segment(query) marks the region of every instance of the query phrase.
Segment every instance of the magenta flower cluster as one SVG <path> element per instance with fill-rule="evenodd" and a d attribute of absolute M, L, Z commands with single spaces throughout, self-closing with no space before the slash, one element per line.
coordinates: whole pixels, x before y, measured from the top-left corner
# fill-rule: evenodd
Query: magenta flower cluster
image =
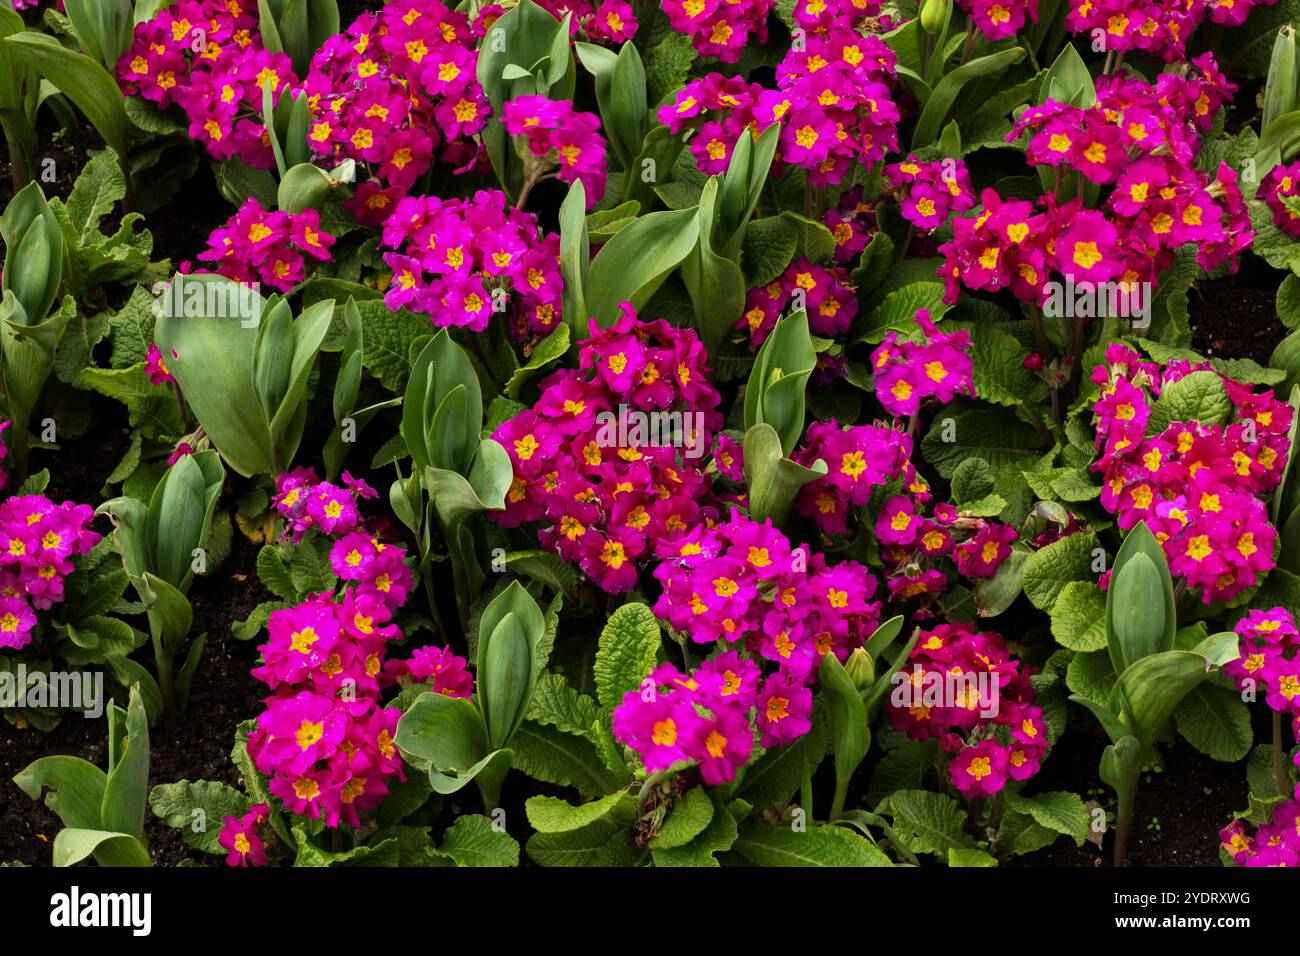
<path fill-rule="evenodd" d="M 1224 666 L 1224 671 L 1243 692 L 1264 692 L 1264 699 L 1270 708 L 1300 722 L 1300 632 L 1291 613 L 1282 607 L 1275 607 L 1268 611 L 1252 610 L 1233 628 L 1240 639 L 1240 657 Z"/>
<path fill-rule="evenodd" d="M 848 532 L 848 521 L 854 509 L 867 506 L 875 489 L 902 475 L 906 484 L 916 479 L 910 460 L 913 439 L 907 433 L 880 423 L 845 428 L 832 421 L 811 423 L 803 442 L 790 457 L 798 463 L 809 467 L 819 460 L 826 462 L 827 475 L 801 487 L 795 502 L 797 511 L 814 522 L 826 534 L 843 535 Z"/>
<path fill-rule="evenodd" d="M 566 14 L 571 16 L 570 30 L 573 35 L 583 34 L 588 40 L 616 45 L 632 39 L 640 26 L 632 5 L 624 0 L 538 0 L 538 4 L 561 21 Z M 500 16 L 501 6 L 492 4 L 497 17 L 491 17 L 492 21 Z M 486 19 L 484 11 L 480 11 L 480 20 Z"/>
<path fill-rule="evenodd" d="M 279 210 L 267 211 L 256 198 L 249 197 L 223 226 L 213 231 L 208 240 L 208 248 L 197 256 L 202 261 L 215 263 L 216 273 L 241 282 L 262 284 L 281 292 L 288 292 L 306 277 L 307 256 L 316 261 L 331 260 L 330 249 L 336 238 L 322 229 L 319 212 L 309 207 L 296 214 Z"/>
<path fill-rule="evenodd" d="M 403 308 L 429 315 L 435 325 L 465 327 L 477 332 L 486 329 L 493 312 L 510 313 L 512 330 L 521 341 L 543 336 L 554 330 L 561 318 L 562 281 L 559 270 L 559 236 L 550 233 L 539 238 L 536 216 L 511 207 L 501 191 L 481 190 L 471 199 L 444 200 L 433 196 L 404 197 L 384 223 L 382 245 L 400 251 L 383 254 L 394 275 L 384 301 L 392 311 Z"/>
<path fill-rule="evenodd" d="M 477 79 L 477 55 L 468 17 L 436 0 L 395 0 L 377 12 L 360 14 L 342 34 L 329 38 L 315 54 L 303 86 L 311 113 L 307 134 L 308 145 L 319 157 L 356 160 L 372 177 L 361 182 L 348 207 L 360 222 L 375 225 L 388 215 L 397 199 L 407 194 L 435 160 L 465 170 L 477 163 L 480 152 L 473 138 L 483 127 L 492 110 Z"/>
<path fill-rule="evenodd" d="M 934 162 L 920 162 L 910 153 L 903 162 L 885 166 L 885 177 L 899 194 L 900 210 L 905 220 L 924 232 L 931 232 L 944 224 L 951 213 L 958 213 L 973 208 L 976 203 L 973 187 L 965 163 L 957 158 Z"/>
<path fill-rule="evenodd" d="M 357 529 L 361 522 L 359 500 L 378 498 L 378 493 L 363 480 L 354 478 L 347 472 L 342 473 L 343 486 L 320 480 L 311 467 L 301 467 L 276 477 L 276 493 L 272 499 L 273 508 L 283 520 L 284 536 L 297 543 L 308 530 L 315 529 L 327 536 L 337 537 Z"/>
<path fill-rule="evenodd" d="M 844 268 L 838 266 L 824 267 L 799 256 L 776 278 L 765 285 L 750 289 L 746 298 L 746 310 L 734 328 L 747 330 L 751 349 L 758 349 L 774 329 L 780 316 L 789 310 L 802 308 L 808 314 L 809 328 L 814 335 L 830 338 L 847 331 L 858 309 L 858 303 Z"/>
<path fill-rule="evenodd" d="M 1208 363 L 1170 362 L 1164 367 L 1141 360 L 1135 351 L 1115 342 L 1106 349 L 1106 364 L 1095 367 L 1093 379 L 1101 388 L 1094 406 L 1097 446 L 1101 454 L 1091 468 L 1103 475 L 1102 506 L 1117 517 L 1120 528 L 1127 529 L 1144 520 L 1161 543 L 1174 575 L 1185 578 L 1189 586 L 1202 589 L 1204 603 L 1234 597 L 1275 566 L 1273 555 L 1277 532 L 1269 522 L 1264 497 L 1277 488 L 1287 461 L 1292 410 L 1287 404 L 1219 375 L 1233 410 L 1230 423 L 1172 422 L 1152 430 L 1152 402 L 1168 387 L 1195 372 L 1217 374 Z"/>
<path fill-rule="evenodd" d="M 741 52 L 749 45 L 764 45 L 767 41 L 766 19 L 774 4 L 774 0 L 664 0 L 662 7 L 673 29 L 691 38 L 696 51 L 703 57 L 715 57 L 725 63 L 734 63 L 739 60 Z"/>
<path fill-rule="evenodd" d="M 681 760 L 695 761 L 706 784 L 728 783 L 751 756 L 756 730 L 762 747 L 786 746 L 811 730 L 812 692 L 822 654 L 833 653 L 843 661 L 876 630 L 881 604 L 871 600 L 877 583 L 866 567 L 851 561 L 829 566 L 823 555 L 795 546 L 769 522 L 760 524 L 733 510 L 726 523 L 695 528 L 682 539 L 658 542 L 656 553 L 662 560 L 653 573 L 665 589 L 655 605 L 655 614 L 696 643 L 724 642 L 729 646 L 686 675 L 669 663 L 658 667 L 642 690 L 628 692 L 614 714 L 615 738 L 638 753 L 649 773 L 664 769 Z"/>
<path fill-rule="evenodd" d="M 67 501 L 58 506 L 42 495 L 14 495 L 0 502 L 0 649 L 19 650 L 28 645 L 37 622 L 35 611 L 48 609 L 64 600 L 64 578 L 74 570 L 73 557 L 87 554 L 101 539 L 100 535 L 87 529 L 94 516 L 93 508 Z"/>
<path fill-rule="evenodd" d="M 493 437 L 509 454 L 515 472 L 503 512 L 491 514 L 503 528 L 540 521 L 540 544 L 578 566 L 605 591 L 626 592 L 637 582 L 637 561 L 653 553 L 656 541 L 673 540 L 717 514 L 700 461 L 722 419 L 716 410 L 720 395 L 708 382 L 705 351 L 695 330 L 675 328 L 666 321 L 642 322 L 625 302 L 619 320 L 607 330 L 594 326 L 580 349 L 580 370 L 559 369 L 543 381 L 538 402 L 498 427 Z M 649 433 L 641 424 L 647 414 L 676 413 L 680 428 L 670 435 Z M 686 455 L 693 448 L 700 452 L 692 459 Z"/>
<path fill-rule="evenodd" d="M 855 186 L 841 194 L 839 204 L 826 212 L 822 220 L 835 239 L 836 247 L 833 257 L 836 264 L 845 265 L 856 262 L 878 230 L 875 214 L 875 202 L 865 199 L 862 186 Z"/>
<path fill-rule="evenodd" d="M 1245 823 L 1239 819 L 1220 830 L 1220 846 L 1231 855 L 1235 865 L 1247 867 L 1300 867 L 1300 794 L 1293 799 L 1286 799 L 1274 806 L 1268 823 L 1259 826 L 1253 836 L 1247 832 Z"/>
<path fill-rule="evenodd" d="M 1104 50 L 1120 53 L 1136 51 L 1160 58 L 1169 63 L 1186 59 L 1188 39 L 1200 24 L 1207 20 L 1215 24 L 1230 27 L 1240 26 L 1255 6 L 1274 4 L 1276 0 L 1117 0 L 1071 0 L 1065 21 L 1068 29 L 1077 34 L 1086 34 L 1105 43 Z"/>
<path fill-rule="evenodd" d="M 1273 215 L 1273 223 L 1280 231 L 1294 239 L 1300 239 L 1300 161 L 1287 165 L 1276 165 L 1262 178 L 1256 194 L 1262 200 Z"/>
<path fill-rule="evenodd" d="M 809 35 L 802 50 L 791 50 L 777 69 L 775 91 L 715 72 L 685 85 L 659 112 L 660 120 L 675 134 L 689 127 L 698 130 L 689 145 L 701 171 L 710 174 L 724 172 L 740 135 L 754 135 L 776 123 L 781 125 L 774 169 L 795 166 L 807 171 L 809 185 L 818 186 L 838 185 L 855 165 L 872 166 L 898 147 L 897 126 L 900 116 L 890 85 L 895 74 L 896 56 L 878 37 L 858 34 L 842 17 L 821 32 Z"/>
<path fill-rule="evenodd" d="M 266 51 L 258 33 L 258 7 L 254 0 L 178 0 L 135 27 L 133 42 L 117 63 L 118 79 L 126 93 L 139 94 L 163 110 L 177 104 L 189 120 L 189 138 L 202 144 L 215 160 L 237 157 L 257 169 L 274 167 L 274 153 L 262 117 L 264 87 L 270 86 L 273 102 L 287 89 L 297 84 L 288 55 Z"/>
<path fill-rule="evenodd" d="M 958 0 L 958 5 L 969 14 L 972 21 L 987 40 L 994 41 L 1013 36 L 1023 27 L 1027 21 L 1038 23 L 1037 0 Z"/>
<path fill-rule="evenodd" d="M 569 184 L 581 180 L 584 186 L 587 209 L 593 208 L 603 196 L 607 179 L 605 140 L 601 133 L 600 119 L 595 114 L 576 111 L 568 100 L 556 101 L 543 96 L 519 96 L 503 105 L 503 123 L 508 133 L 522 138 L 529 153 L 543 164 L 542 169 L 554 166 L 557 179 Z"/>
<path fill-rule="evenodd" d="M 1009 653 L 1002 638 L 997 634 L 976 632 L 970 623 L 942 624 L 921 633 L 890 696 L 889 716 L 892 725 L 915 740 L 938 739 L 947 759 L 948 776 L 953 786 L 967 799 L 995 795 L 1011 781 L 1024 781 L 1037 773 L 1050 746 L 1048 730 L 1041 708 L 1036 704 L 1028 670 Z"/>
<path fill-rule="evenodd" d="M 975 396 L 970 333 L 963 329 L 948 333 L 939 332 L 927 309 L 920 309 L 913 316 L 921 334 L 919 339 L 904 339 L 892 330 L 886 333 L 882 343 L 870 354 L 877 398 L 886 411 L 897 417 L 917 415 L 922 399 L 933 398 L 946 405 L 958 395 Z"/>
<path fill-rule="evenodd" d="M 265 865 L 268 859 L 265 850 L 266 842 L 262 834 L 269 821 L 271 811 L 268 804 L 255 804 L 241 817 L 223 816 L 223 826 L 218 838 L 219 845 L 227 851 L 226 865 L 233 867 L 259 867 Z"/>
<path fill-rule="evenodd" d="M 1192 61 L 1197 69 L 1185 76 L 1162 72 L 1153 85 L 1133 76 L 1108 76 L 1097 79 L 1097 105 L 1086 110 L 1053 100 L 1022 112 L 1007 139 L 1028 135 L 1027 158 L 1031 165 L 1053 167 L 1058 178 L 1076 171 L 1090 182 L 1110 189 L 1098 209 L 1085 209 L 1080 198 L 1061 203 L 1050 193 L 1036 202 L 1003 199 L 992 189 L 983 190 L 979 215 L 954 218 L 953 239 L 939 247 L 944 261 L 939 273 L 947 286 L 946 301 L 955 302 L 961 288 L 993 292 L 1008 289 L 1019 299 L 1040 306 L 1047 300 L 1053 271 L 1077 284 L 1115 281 L 1126 294 L 1135 295 L 1142 282 L 1154 288 L 1182 245 L 1196 242 L 1200 267 L 1208 271 L 1226 263 L 1233 266 L 1252 238 L 1250 220 L 1232 169 L 1223 163 L 1213 176 L 1193 164 L 1203 137 L 1223 101 L 1234 91 L 1208 53 Z"/>

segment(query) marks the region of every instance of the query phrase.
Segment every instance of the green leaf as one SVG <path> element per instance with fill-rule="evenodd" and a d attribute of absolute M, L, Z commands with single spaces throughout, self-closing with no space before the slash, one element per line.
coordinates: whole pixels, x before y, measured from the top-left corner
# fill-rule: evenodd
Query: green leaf
<path fill-rule="evenodd" d="M 1068 665 L 1065 678 L 1067 688 L 1074 694 L 1087 699 L 1098 705 L 1107 706 L 1115 679 L 1114 670 L 1108 653 L 1103 650 L 1075 654 Z"/>
<path fill-rule="evenodd" d="M 358 845 L 349 850 L 336 853 L 323 850 L 316 846 L 302 827 L 297 825 L 292 829 L 297 846 L 297 856 L 293 865 L 297 867 L 396 867 L 399 862 L 398 840 L 394 838 L 384 840 L 374 846 Z"/>
<path fill-rule="evenodd" d="M 949 867 L 996 867 L 998 863 L 997 859 L 983 850 L 950 848 L 947 857 Z"/>
<path fill-rule="evenodd" d="M 82 169 L 63 209 L 75 238 L 83 242 L 89 237 L 99 238 L 99 223 L 125 195 L 125 182 L 121 169 L 112 152 L 107 150 L 95 153 Z"/>
<path fill-rule="evenodd" d="M 784 216 L 773 216 L 754 220 L 748 225 L 742 246 L 742 263 L 748 286 L 752 288 L 768 284 L 780 276 L 793 260 L 797 252 L 799 236 L 797 226 Z"/>
<path fill-rule="evenodd" d="M 651 609 L 646 605 L 633 603 L 620 607 L 610 617 L 601 633 L 593 667 L 598 699 L 603 710 L 608 713 L 621 703 L 625 694 L 639 689 L 642 681 L 656 665 L 661 644 L 660 627 Z"/>
<path fill-rule="evenodd" d="M 1276 310 L 1279 320 L 1289 329 L 1293 331 L 1300 329 L 1300 276 L 1290 273 L 1283 278 L 1276 295 Z"/>
<path fill-rule="evenodd" d="M 511 740 L 515 768 L 537 780 L 561 786 L 569 786 L 588 796 L 603 795 L 623 782 L 615 779 L 594 745 L 582 737 L 564 733 L 553 727 L 526 720 L 517 730 Z"/>
<path fill-rule="evenodd" d="M 534 346 L 527 362 L 513 373 L 504 390 L 505 394 L 511 398 L 518 398 L 520 389 L 552 362 L 562 360 L 569 347 L 570 337 L 569 325 L 561 325 Z"/>
<path fill-rule="evenodd" d="M 985 401 L 1014 408 L 1023 405 L 1039 406 L 1048 396 L 1048 387 L 1042 378 L 1025 369 L 1023 363 L 1027 350 L 1015 337 L 999 329 L 980 325 L 974 329 L 972 353 L 975 391 L 979 398 Z"/>
<path fill-rule="evenodd" d="M 697 787 L 688 791 L 672 808 L 662 825 L 657 836 L 651 839 L 649 844 L 652 849 L 672 849 L 684 846 L 701 834 L 712 821 L 714 814 L 714 805 L 707 788 Z"/>
<path fill-rule="evenodd" d="M 868 752 L 871 739 L 866 704 L 852 680 L 833 653 L 822 654 L 818 681 L 825 704 L 834 757 L 836 781 L 836 804 L 832 811 L 832 818 L 836 818 L 842 809 L 842 803 L 852 776 Z"/>
<path fill-rule="evenodd" d="M 1074 793 L 1061 791 L 1036 794 L 1030 797 L 1018 794 L 1007 795 L 1007 808 L 1029 815 L 1039 825 L 1056 833 L 1067 835 L 1073 839 L 1077 846 L 1082 846 L 1088 836 L 1090 816 L 1082 800 Z"/>
<path fill-rule="evenodd" d="M 815 768 L 821 764 L 827 749 L 827 734 L 825 722 L 814 718 L 812 730 L 787 747 L 775 747 L 766 751 L 747 768 L 736 795 L 761 810 L 789 800 L 799 789 L 805 766 Z"/>
<path fill-rule="evenodd" d="M 486 733 L 478 707 L 471 700 L 430 693 L 420 695 L 399 721 L 395 741 L 404 754 L 418 766 L 430 768 L 434 789 L 441 793 L 452 792 L 468 783 L 482 760 L 489 755 Z M 452 781 L 446 778 L 447 774 L 460 775 Z"/>
<path fill-rule="evenodd" d="M 1121 702 L 1126 722 L 1135 737 L 1145 746 L 1150 746 L 1184 697 L 1211 673 L 1211 667 L 1235 658 L 1237 654 L 1237 638 L 1230 632 L 1210 637 L 1197 651 L 1170 650 L 1152 654 L 1135 661 L 1121 674 L 1112 693 L 1112 709 L 1118 709 L 1115 702 Z"/>
<path fill-rule="evenodd" d="M 1051 611 L 1059 594 L 1069 582 L 1086 582 L 1092 580 L 1093 551 L 1097 546 L 1096 536 L 1091 533 L 1075 533 L 1052 543 L 1030 555 L 1023 572 L 1024 593 L 1039 610 Z"/>
<path fill-rule="evenodd" d="M 889 331 L 903 333 L 905 337 L 915 330 L 915 313 L 923 308 L 929 310 L 933 321 L 939 322 L 950 306 L 945 304 L 943 286 L 940 282 L 928 280 L 907 283 L 888 292 L 881 301 L 867 316 L 860 338 L 864 341 L 874 344 L 881 342 Z"/>
<path fill-rule="evenodd" d="M 96 830 L 101 828 L 100 812 L 108 776 L 99 768 L 80 758 L 68 756 L 51 756 L 37 759 L 14 777 L 14 783 L 33 800 L 40 800 L 43 790 L 48 789 L 43 802 L 69 828 Z"/>
<path fill-rule="evenodd" d="M 999 831 L 999 849 L 1008 856 L 1016 856 L 1031 853 L 1051 845 L 1059 838 L 1058 834 L 1040 825 L 1028 815 L 1009 810 L 1004 815 Z"/>
<path fill-rule="evenodd" d="M 914 130 L 912 144 L 913 150 L 931 145 L 937 137 L 958 94 L 965 85 L 982 77 L 997 75 L 1024 58 L 1025 50 L 1020 47 L 1012 47 L 989 55 L 972 59 L 954 68 L 939 81 L 925 104 Z"/>
<path fill-rule="evenodd" d="M 836 245 L 834 238 L 827 227 L 821 221 L 810 219 L 794 211 L 784 210 L 780 216 L 794 226 L 797 245 L 797 254 L 813 262 L 820 263 L 828 262 L 834 253 Z"/>
<path fill-rule="evenodd" d="M 124 106 L 125 99 L 113 78 L 103 66 L 90 57 L 62 46 L 52 37 L 28 31 L 5 38 L 2 42 L 14 50 L 22 62 L 34 69 L 68 97 L 89 120 L 121 161 L 128 155 L 128 133 L 130 125 Z M 124 176 L 130 172 L 123 166 Z"/>
<path fill-rule="evenodd" d="M 151 863 L 148 851 L 141 839 L 128 834 L 106 831 L 69 828 L 61 831 L 56 835 L 53 848 L 53 864 L 57 867 L 73 866 L 93 854 L 100 865 L 108 867 L 149 867 Z"/>
<path fill-rule="evenodd" d="M 149 758 L 149 732 L 143 696 L 139 687 L 132 687 L 124 727 L 125 732 L 115 764 L 108 773 L 100 815 L 102 827 L 137 839 L 144 846 L 145 835 L 144 823 L 148 792 Z"/>
<path fill-rule="evenodd" d="M 671 849 L 652 848 L 652 857 L 656 867 L 682 866 L 697 867 L 716 867 L 720 865 L 714 856 L 715 853 L 729 850 L 734 844 L 739 832 L 735 817 L 727 809 L 716 805 L 708 827 L 688 843 Z"/>
<path fill-rule="evenodd" d="M 519 862 L 519 843 L 503 830 L 497 830 L 489 818 L 478 813 L 459 817 L 445 832 L 440 851 L 452 857 L 459 867 L 517 867 Z"/>
<path fill-rule="evenodd" d="M 110 354 L 110 364 L 113 369 L 124 369 L 146 361 L 149 346 L 154 340 L 155 317 L 153 311 L 155 300 L 145 287 L 137 286 L 126 303 L 120 310 L 109 315 L 108 320 L 112 335 L 112 350 Z"/>
<path fill-rule="evenodd" d="M 299 593 L 281 557 L 277 546 L 267 544 L 259 550 L 256 561 L 256 568 L 258 577 L 264 586 L 274 594 L 285 601 L 297 601 Z"/>
<path fill-rule="evenodd" d="M 528 714 L 529 720 L 554 727 L 561 732 L 578 736 L 586 736 L 599 717 L 598 707 L 594 699 L 573 689 L 562 675 L 554 673 L 545 673 L 539 678 Z"/>
<path fill-rule="evenodd" d="M 183 780 L 177 783 L 156 785 L 149 794 L 149 805 L 155 815 L 180 832 L 183 840 L 189 845 L 203 852 L 216 855 L 225 855 L 227 851 L 217 843 L 222 827 L 222 816 L 239 817 L 248 811 L 249 801 L 244 794 L 220 782 L 203 780 L 192 782 Z"/>
<path fill-rule="evenodd" d="M 635 309 L 641 308 L 669 275 L 682 263 L 695 247 L 698 236 L 698 222 L 695 208 L 654 212 L 640 218 L 633 224 L 621 230 L 601 248 L 591 263 L 585 292 L 588 306 L 599 327 L 608 328 L 618 316 L 619 302 L 629 301 Z"/>
<path fill-rule="evenodd" d="M 882 231 L 875 234 L 860 255 L 858 263 L 850 276 L 850 281 L 860 297 L 874 294 L 877 288 L 885 279 L 894 263 L 894 243 L 887 233 Z"/>
<path fill-rule="evenodd" d="M 1179 733 L 1201 752 L 1218 761 L 1233 762 L 1240 760 L 1248 754 L 1253 743 L 1250 711 L 1237 692 L 1230 688 L 1210 683 L 1203 683 L 1191 690 L 1173 712 Z"/>
<path fill-rule="evenodd" d="M 556 833 L 537 833 L 527 841 L 525 849 L 530 858 L 541 867 L 607 867 L 635 865 L 641 853 L 630 843 L 626 826 L 599 819 L 590 825 L 578 830 Z"/>
<path fill-rule="evenodd" d="M 1227 394 L 1220 375 L 1213 371 L 1198 371 L 1163 387 L 1159 398 L 1152 404 L 1148 432 L 1157 434 L 1173 422 L 1199 422 L 1204 425 L 1223 425 L 1232 413 L 1232 404 Z"/>
<path fill-rule="evenodd" d="M 530 825 L 540 833 L 565 833 L 582 829 L 620 810 L 626 811 L 636 805 L 631 793 L 620 791 L 581 805 L 575 806 L 555 797 L 543 796 L 530 797 L 524 805 Z"/>
<path fill-rule="evenodd" d="M 894 829 L 914 853 L 933 853 L 945 857 L 950 849 L 972 848 L 973 842 L 964 829 L 964 815 L 955 799 L 945 795 L 922 790 L 905 790 L 896 792 L 887 797 L 878 811 L 892 816 Z"/>
<path fill-rule="evenodd" d="M 954 414 L 943 412 L 937 414 L 922 442 L 922 451 L 925 458 L 944 478 L 950 478 L 958 464 L 968 457 L 977 456 L 985 459 L 996 471 L 1011 463 L 1027 463 L 1041 454 L 1041 438 L 1033 427 L 1010 416 L 1001 410 L 977 409 Z"/>
<path fill-rule="evenodd" d="M 800 833 L 788 827 L 768 826 L 756 821 L 744 827 L 733 848 L 755 865 L 770 867 L 872 867 L 893 865 L 887 856 L 867 839 L 846 828 L 838 826 L 819 826 Z"/>
<path fill-rule="evenodd" d="M 984 459 L 977 457 L 970 457 L 960 462 L 952 473 L 951 480 L 952 497 L 954 502 L 959 505 L 980 499 L 990 494 L 993 490 L 995 477 L 992 469 Z"/>
<path fill-rule="evenodd" d="M 1107 647 L 1105 616 L 1105 595 L 1090 581 L 1070 581 L 1063 586 L 1051 608 L 1051 627 L 1053 635 L 1058 643 L 1072 650 L 1085 652 L 1101 650 Z"/>

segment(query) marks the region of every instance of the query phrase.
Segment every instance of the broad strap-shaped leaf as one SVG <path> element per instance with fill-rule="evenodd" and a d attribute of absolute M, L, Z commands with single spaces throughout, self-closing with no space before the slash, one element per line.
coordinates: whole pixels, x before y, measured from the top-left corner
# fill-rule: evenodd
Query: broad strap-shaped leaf
<path fill-rule="evenodd" d="M 55 838 L 53 848 L 53 864 L 57 867 L 74 866 L 93 854 L 102 867 L 149 867 L 152 862 L 145 844 L 138 838 L 129 834 L 117 832 L 76 828 L 69 828 L 60 831 Z"/>
<path fill-rule="evenodd" d="M 145 814 L 148 800 L 149 738 L 147 718 L 140 687 L 132 687 L 125 722 L 125 739 L 107 778 L 100 816 L 103 828 L 135 837 L 143 843 Z"/>
<path fill-rule="evenodd" d="M 100 814 L 108 778 L 103 770 L 80 758 L 62 755 L 39 758 L 14 777 L 14 783 L 33 800 L 40 799 L 43 789 L 49 788 L 44 803 L 69 828 L 97 830 L 102 826 Z"/>
<path fill-rule="evenodd" d="M 744 474 L 748 495 L 748 509 L 750 517 L 757 521 L 772 520 L 775 525 L 782 526 L 788 517 L 794 501 L 802 487 L 824 476 L 827 471 L 827 464 L 819 459 L 810 467 L 805 467 L 784 456 L 780 436 L 770 423 L 762 422 L 749 428 L 744 435 Z"/>
<path fill-rule="evenodd" d="M 1153 743 L 1178 705 L 1190 690 L 1211 674 L 1214 668 L 1237 658 L 1238 652 L 1236 636 L 1230 632 L 1213 635 L 1192 651 L 1170 650 L 1147 656 L 1129 666 L 1120 676 L 1112 693 L 1112 710 L 1119 712 L 1136 737 L 1146 745 Z"/>

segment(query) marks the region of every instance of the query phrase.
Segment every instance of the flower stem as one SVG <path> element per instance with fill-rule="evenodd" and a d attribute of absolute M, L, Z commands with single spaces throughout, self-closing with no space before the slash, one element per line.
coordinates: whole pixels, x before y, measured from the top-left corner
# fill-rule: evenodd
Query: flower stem
<path fill-rule="evenodd" d="M 968 21 L 967 29 L 960 59 L 958 66 L 965 64 L 970 58 L 974 50 L 978 34 L 975 29 L 973 21 Z"/>

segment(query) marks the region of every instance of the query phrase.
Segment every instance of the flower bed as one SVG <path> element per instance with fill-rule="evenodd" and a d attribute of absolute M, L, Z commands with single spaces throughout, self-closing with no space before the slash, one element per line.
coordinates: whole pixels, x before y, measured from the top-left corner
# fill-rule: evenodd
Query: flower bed
<path fill-rule="evenodd" d="M 1234 5 L 1033 4 L 902 0 L 497 4 L 68 0 L 0 9 L 3 285 L 0 337 L 0 764 L 0 862 L 64 866 L 731 866 L 1296 865 L 1300 863 L 1300 481 L 1292 472 L 1300 397 L 1300 81 L 1292 0 Z"/>

